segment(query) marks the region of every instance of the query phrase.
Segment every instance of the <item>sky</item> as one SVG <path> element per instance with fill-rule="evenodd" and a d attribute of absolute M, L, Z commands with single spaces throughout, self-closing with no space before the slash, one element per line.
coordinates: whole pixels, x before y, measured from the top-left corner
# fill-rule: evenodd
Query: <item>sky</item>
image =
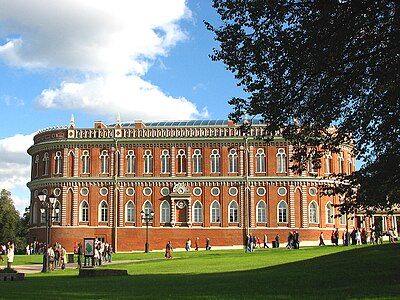
<path fill-rule="evenodd" d="M 0 0 L 0 111 L 1 115 L 0 138 L 0 188 L 11 192 L 15 207 L 22 214 L 29 205 L 29 190 L 26 185 L 30 180 L 30 158 L 26 151 L 33 143 L 33 137 L 38 130 L 54 126 L 67 126 L 73 114 L 78 128 L 92 128 L 95 120 L 106 123 L 115 123 L 120 112 L 121 121 L 187 120 L 192 119 L 227 119 L 232 109 L 228 103 L 230 98 L 243 94 L 233 76 L 221 62 L 213 62 L 209 56 L 218 45 L 212 32 L 206 30 L 203 19 L 217 26 L 220 21 L 211 0 L 149 0 L 143 1 L 105 0 Z"/>

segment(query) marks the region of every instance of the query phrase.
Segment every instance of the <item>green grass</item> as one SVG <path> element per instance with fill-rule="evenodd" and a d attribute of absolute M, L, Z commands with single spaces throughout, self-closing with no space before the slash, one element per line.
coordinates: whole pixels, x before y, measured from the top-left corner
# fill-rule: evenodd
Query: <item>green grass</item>
<path fill-rule="evenodd" d="M 44 274 L 43 273 L 27 275 L 25 281 L 0 283 L 0 298 L 13 299 L 159 299 L 292 299 L 400 299 L 400 243 L 375 246 L 327 247 L 314 247 L 297 250 L 277 249 L 258 250 L 254 254 L 236 250 L 226 251 L 176 252 L 172 260 L 155 260 L 136 263 L 105 266 L 109 268 L 124 269 L 128 270 L 129 276 L 87 278 L 77 277 L 78 271 L 70 269 Z M 133 254 L 116 254 L 114 259 L 142 259 L 162 257 L 162 253 L 137 253 Z"/>

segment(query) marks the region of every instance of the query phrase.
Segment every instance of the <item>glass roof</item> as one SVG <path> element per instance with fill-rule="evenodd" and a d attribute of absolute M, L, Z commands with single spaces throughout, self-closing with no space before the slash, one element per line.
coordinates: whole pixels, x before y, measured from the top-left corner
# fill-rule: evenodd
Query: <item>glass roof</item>
<path fill-rule="evenodd" d="M 206 127 L 213 126 L 227 126 L 228 124 L 228 120 L 179 120 L 177 121 L 161 121 L 147 122 L 143 122 L 146 128 L 147 127 L 184 127 L 193 126 L 197 127 L 202 126 Z M 135 126 L 135 122 L 121 122 L 121 126 L 126 127 L 133 127 Z M 259 119 L 254 119 L 252 123 L 254 124 L 252 125 L 257 125 L 262 124 Z M 115 127 L 116 123 L 112 124 L 107 125 L 110 127 Z M 241 121 L 238 125 L 242 124 L 242 122 Z M 139 122 L 141 121 L 136 121 Z"/>

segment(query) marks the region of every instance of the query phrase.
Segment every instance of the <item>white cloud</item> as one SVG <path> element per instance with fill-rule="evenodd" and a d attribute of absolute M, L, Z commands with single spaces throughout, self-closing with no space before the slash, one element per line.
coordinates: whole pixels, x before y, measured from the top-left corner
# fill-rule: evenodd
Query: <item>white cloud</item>
<path fill-rule="evenodd" d="M 37 68 L 48 70 L 66 70 L 80 79 L 73 80 L 69 79 L 43 91 L 36 102 L 43 108 L 73 108 L 99 115 L 114 115 L 118 112 L 125 113 L 127 118 L 154 119 L 188 119 L 208 116 L 207 111 L 199 112 L 195 105 L 179 95 L 175 97 L 168 95 L 159 88 L 141 78 L 160 57 L 167 55 L 176 44 L 186 39 L 187 35 L 181 26 L 181 21 L 191 19 L 191 13 L 184 0 L 148 0 L 144 1 L 74 0 L 0 0 L 0 37 L 6 40 L 0 47 L 0 57 L 11 65 L 28 69 Z"/>
<path fill-rule="evenodd" d="M 33 137 L 35 133 L 28 135 L 20 135 L 20 134 L 0 140 L 0 189 L 5 189 L 11 192 L 14 203 L 18 210 L 23 213 L 25 207 L 29 206 L 29 189 L 25 186 L 30 180 L 30 157 L 27 152 L 27 150 L 33 143 Z"/>

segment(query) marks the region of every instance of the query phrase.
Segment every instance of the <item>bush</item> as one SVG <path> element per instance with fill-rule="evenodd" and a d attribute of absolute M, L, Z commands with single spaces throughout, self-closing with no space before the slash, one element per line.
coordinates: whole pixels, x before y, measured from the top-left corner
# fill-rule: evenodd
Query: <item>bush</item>
<path fill-rule="evenodd" d="M 12 268 L 9 268 L 7 267 L 5 268 L 1 270 L 0 269 L 0 273 L 17 273 L 17 271 Z"/>

